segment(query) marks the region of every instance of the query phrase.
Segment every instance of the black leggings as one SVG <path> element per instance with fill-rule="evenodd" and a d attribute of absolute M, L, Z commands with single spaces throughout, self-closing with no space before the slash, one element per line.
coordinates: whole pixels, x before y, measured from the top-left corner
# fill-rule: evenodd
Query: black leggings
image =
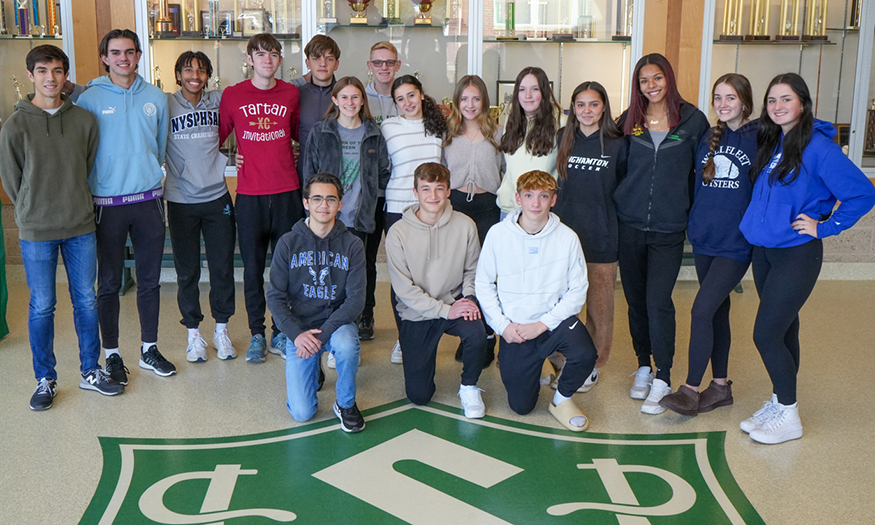
<path fill-rule="evenodd" d="M 670 374 L 675 350 L 676 324 L 672 294 L 682 262 L 685 232 L 669 233 L 645 232 L 619 223 L 619 267 L 625 296 L 627 301 L 630 331 L 639 366 L 651 367 L 651 354 L 656 368 L 656 377 L 670 385 Z"/>
<path fill-rule="evenodd" d="M 800 360 L 799 327 L 799 312 L 814 288 L 822 266 L 823 245 L 821 239 L 815 239 L 802 245 L 789 248 L 770 248 L 754 247 L 752 260 L 755 283 L 760 299 L 754 329 L 754 340 L 772 382 L 773 390 L 782 405 L 791 405 L 796 403 L 797 376 Z"/>
<path fill-rule="evenodd" d="M 451 191 L 450 200 L 454 211 L 458 211 L 470 217 L 475 223 L 477 227 L 479 240 L 482 247 L 486 234 L 491 227 L 499 222 L 500 214 L 500 210 L 496 204 L 496 195 L 488 192 L 473 195 L 469 202 L 467 192 L 455 189 Z"/>
<path fill-rule="evenodd" d="M 699 386 L 710 359 L 713 378 L 726 378 L 728 374 L 728 360 L 731 343 L 731 335 L 729 314 L 730 310 L 730 293 L 740 281 L 750 264 L 723 257 L 715 257 L 695 254 L 695 264 L 700 288 L 693 303 L 691 319 L 689 354 L 689 368 L 686 383 L 692 386 Z"/>

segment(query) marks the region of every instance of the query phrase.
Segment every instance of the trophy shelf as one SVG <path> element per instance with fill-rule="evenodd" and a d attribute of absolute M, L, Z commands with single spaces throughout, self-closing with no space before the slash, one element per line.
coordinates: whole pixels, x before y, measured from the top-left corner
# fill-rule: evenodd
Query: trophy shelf
<path fill-rule="evenodd" d="M 517 44 L 540 45 L 563 45 L 586 44 L 601 44 L 624 45 L 629 45 L 631 41 L 613 40 L 591 40 L 587 39 L 576 40 L 572 39 L 566 40 L 551 40 L 519 39 L 515 40 L 501 39 L 484 39 L 482 42 L 490 44 Z"/>
<path fill-rule="evenodd" d="M 837 45 L 837 42 L 812 40 L 788 40 L 780 41 L 772 40 L 750 41 L 736 41 L 718 40 L 716 39 L 712 41 L 716 45 L 755 46 L 832 46 Z"/>

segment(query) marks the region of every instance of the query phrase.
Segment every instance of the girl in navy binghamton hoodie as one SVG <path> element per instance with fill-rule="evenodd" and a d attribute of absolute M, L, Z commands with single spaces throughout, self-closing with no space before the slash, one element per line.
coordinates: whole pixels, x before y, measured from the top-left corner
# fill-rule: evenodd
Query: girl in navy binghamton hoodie
<path fill-rule="evenodd" d="M 618 262 L 618 221 L 613 196 L 619 180 L 625 176 L 627 161 L 627 142 L 622 132 L 612 118 L 609 99 L 605 89 L 599 82 L 589 81 L 578 85 L 571 97 L 570 117 L 567 125 L 559 131 L 557 161 L 559 191 L 557 202 L 552 211 L 558 215 L 562 222 L 576 232 L 583 248 L 589 283 L 586 300 L 586 326 L 598 351 L 598 359 L 592 373 L 578 391 L 588 392 L 598 381 L 599 371 L 608 362 L 613 340 L 614 312 L 614 296 Z"/>
<path fill-rule="evenodd" d="M 693 249 L 697 274 L 700 287 L 692 307 L 689 350 L 689 366 L 686 384 L 660 400 L 660 405 L 683 415 L 693 416 L 733 403 L 731 381 L 727 381 L 729 352 L 731 341 L 729 295 L 742 278 L 750 265 L 752 247 L 739 230 L 739 223 L 750 202 L 752 186 L 748 173 L 757 152 L 757 123 L 748 121 L 753 109 L 752 90 L 747 77 L 730 72 L 718 78 L 712 89 L 712 105 L 719 121 L 700 141 L 697 154 L 694 200 L 690 213 L 687 233 Z M 710 360 L 713 379 L 707 389 L 699 393 L 701 381 Z"/>
<path fill-rule="evenodd" d="M 752 201 L 741 222 L 741 230 L 753 247 L 752 262 L 755 282 L 760 298 L 754 329 L 754 340 L 773 383 L 773 398 L 750 418 L 741 423 L 741 429 L 757 442 L 769 444 L 781 443 L 802 437 L 796 394 L 800 350 L 798 313 L 812 291 L 821 269 L 823 248 L 821 239 L 850 228 L 875 205 L 875 191 L 872 184 L 831 139 L 837 133 L 831 124 L 813 118 L 811 96 L 803 79 L 793 72 L 776 76 L 769 85 L 759 123 L 757 156 L 750 171 L 754 184 Z M 833 210 L 838 199 L 842 204 Z"/>

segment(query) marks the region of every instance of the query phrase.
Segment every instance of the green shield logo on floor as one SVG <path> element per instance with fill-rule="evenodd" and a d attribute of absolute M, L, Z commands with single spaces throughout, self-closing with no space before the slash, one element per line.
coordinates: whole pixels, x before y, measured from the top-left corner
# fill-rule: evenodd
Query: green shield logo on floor
<path fill-rule="evenodd" d="M 343 433 L 335 419 L 278 432 L 229 438 L 186 440 L 149 440 L 101 438 L 104 457 L 103 475 L 81 523 L 149 523 L 175 525 L 250 525 L 288 523 L 327 524 L 574 524 L 749 524 L 764 523 L 735 482 L 724 457 L 724 432 L 654 435 L 580 434 L 497 419 L 467 420 L 457 409 L 435 404 L 421 408 L 401 401 L 366 411 L 367 428 L 360 434 Z"/>

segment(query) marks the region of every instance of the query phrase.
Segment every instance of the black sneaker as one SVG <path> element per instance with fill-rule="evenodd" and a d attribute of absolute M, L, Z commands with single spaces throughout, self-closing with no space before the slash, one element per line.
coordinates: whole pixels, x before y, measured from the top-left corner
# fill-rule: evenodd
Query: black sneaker
<path fill-rule="evenodd" d="M 365 423 L 363 418 L 355 403 L 349 408 L 340 408 L 335 401 L 333 406 L 334 412 L 340 420 L 342 430 L 348 433 L 354 433 L 362 431 L 365 427 Z"/>
<path fill-rule="evenodd" d="M 113 381 L 102 369 L 94 369 L 81 375 L 79 387 L 83 389 L 96 391 L 104 395 L 111 396 L 122 394 L 125 390 L 125 386 Z"/>
<path fill-rule="evenodd" d="M 113 381 L 121 385 L 128 385 L 128 380 L 127 375 L 129 371 L 124 364 L 122 357 L 118 354 L 112 354 L 106 358 L 105 372 Z"/>
<path fill-rule="evenodd" d="M 56 380 L 44 378 L 39 381 L 38 385 L 33 394 L 30 401 L 30 409 L 34 411 L 41 411 L 49 409 L 53 406 L 53 399 L 57 394 L 56 390 L 57 386 Z"/>
<path fill-rule="evenodd" d="M 369 341 L 374 339 L 374 321 L 373 317 L 362 317 L 358 325 L 358 332 L 360 340 Z"/>
<path fill-rule="evenodd" d="M 176 367 L 166 359 L 164 357 L 158 350 L 156 345 L 152 345 L 146 352 L 141 354 L 139 365 L 141 368 L 154 371 L 157 375 L 165 377 L 176 374 Z"/>

